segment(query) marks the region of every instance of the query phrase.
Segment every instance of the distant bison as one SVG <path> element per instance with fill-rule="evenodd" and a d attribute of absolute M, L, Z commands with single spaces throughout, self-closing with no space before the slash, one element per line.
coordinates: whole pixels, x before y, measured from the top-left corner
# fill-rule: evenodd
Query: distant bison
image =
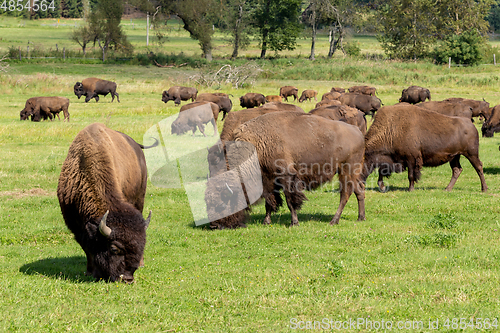
<path fill-rule="evenodd" d="M 96 78 L 87 78 L 81 82 L 77 82 L 74 86 L 74 92 L 78 99 L 82 96 L 86 96 L 85 101 L 86 102 L 90 101 L 93 97 L 98 103 L 99 99 L 99 95 L 105 96 L 110 93 L 112 97 L 112 102 L 114 101 L 115 95 L 119 103 L 119 94 L 116 91 L 117 86 L 115 82 L 100 79 Z"/>
<path fill-rule="evenodd" d="M 444 100 L 444 101 L 453 103 L 466 105 L 470 107 L 472 112 L 472 117 L 477 117 L 482 116 L 485 118 L 488 116 L 489 112 L 489 103 L 485 101 L 461 98 L 449 98 Z"/>
<path fill-rule="evenodd" d="M 448 116 L 407 104 L 386 106 L 379 110 L 365 137 L 365 157 L 364 180 L 375 168 L 379 168 L 378 184 L 381 191 L 385 191 L 383 176 L 389 176 L 393 172 L 401 172 L 408 168 L 409 191 L 414 190 L 414 183 L 419 180 L 422 167 L 426 166 L 431 167 L 438 166 L 449 162 L 452 169 L 452 177 L 446 189 L 450 192 L 462 171 L 460 163 L 460 155 L 465 156 L 471 163 L 479 176 L 483 193 L 487 189 L 481 161 L 479 159 L 479 137 L 476 129 L 470 119 Z"/>
<path fill-rule="evenodd" d="M 423 108 L 442 114 L 449 116 L 455 116 L 467 118 L 472 120 L 472 109 L 469 105 L 462 103 L 453 103 L 445 101 L 427 101 L 429 102 L 424 102 L 416 104 L 415 106 Z"/>
<path fill-rule="evenodd" d="M 328 92 L 324 94 L 323 93 L 321 100 L 338 100 L 342 93 L 337 92 L 333 91 L 329 92 Z"/>
<path fill-rule="evenodd" d="M 351 93 L 346 93 L 339 96 L 339 101 L 343 104 L 347 105 L 351 107 L 354 107 L 362 111 L 366 114 L 374 114 L 381 106 L 381 101 L 378 97 L 368 95 Z"/>
<path fill-rule="evenodd" d="M 163 91 L 162 96 L 162 102 L 166 103 L 171 100 L 173 100 L 175 105 L 180 105 L 181 101 L 186 101 L 190 99 L 194 102 L 196 100 L 198 91 L 196 88 L 190 87 L 175 86 L 170 88 L 166 91 Z"/>
<path fill-rule="evenodd" d="M 365 114 L 361 111 L 355 108 L 350 107 L 345 105 L 330 105 L 330 106 L 315 108 L 308 113 L 324 117 L 333 120 L 339 121 L 343 121 L 351 125 L 358 127 L 362 134 L 365 135 L 367 130 L 367 124 Z"/>
<path fill-rule="evenodd" d="M 269 95 L 265 96 L 266 103 L 271 102 L 280 102 L 282 101 L 282 97 L 277 95 Z"/>
<path fill-rule="evenodd" d="M 217 104 L 210 102 L 203 101 L 186 104 L 182 107 L 177 118 L 171 125 L 171 133 L 179 135 L 183 134 L 191 130 L 194 137 L 197 128 L 206 137 L 204 130 L 204 124 L 212 123 L 214 130 L 214 136 L 218 134 L 216 122 L 219 112 L 219 108 Z"/>
<path fill-rule="evenodd" d="M 141 264 L 146 240 L 146 231 L 151 218 L 151 212 L 146 220 L 142 216 L 147 182 L 147 171 L 145 158 L 142 149 L 147 148 L 137 143 L 130 137 L 124 134 L 110 129 L 99 123 L 89 125 L 79 132 L 71 144 L 58 181 L 57 194 L 63 217 L 67 226 L 71 230 L 87 257 L 87 273 L 95 278 L 114 281 L 133 282 L 133 274 Z"/>
<path fill-rule="evenodd" d="M 244 108 L 253 108 L 265 104 L 266 100 L 264 95 L 259 93 L 246 93 L 245 95 L 240 97 L 240 106 Z"/>
<path fill-rule="evenodd" d="M 345 89 L 340 87 L 332 87 L 331 90 L 331 92 L 345 93 Z"/>
<path fill-rule="evenodd" d="M 315 90 L 308 89 L 303 91 L 300 98 L 299 97 L 299 102 L 302 102 L 306 100 L 306 99 L 310 102 L 313 97 L 316 102 L 317 100 L 317 91 Z"/>
<path fill-rule="evenodd" d="M 256 149 L 262 181 L 266 213 L 263 224 L 271 224 L 271 213 L 276 211 L 284 203 L 280 193 L 282 190 L 291 214 L 291 226 L 299 224 L 297 213 L 306 199 L 302 191 L 313 189 L 332 180 L 333 176 L 338 172 L 340 187 L 340 204 L 329 224 L 338 224 L 343 210 L 352 192 L 356 194 L 358 202 L 358 220 L 365 220 L 364 185 L 360 179 L 364 150 L 364 138 L 360 131 L 353 126 L 314 115 L 294 112 L 272 112 L 250 120 L 238 127 L 234 132 L 235 142 L 248 142 Z M 233 228 L 245 226 L 246 212 L 242 211 L 217 219 L 231 206 L 231 202 L 239 200 L 228 195 L 232 188 L 241 186 L 240 178 L 234 174 L 218 175 L 223 178 L 208 183 L 205 195 L 208 214 L 212 228 Z M 224 160 L 223 149 L 219 145 L 211 148 L 208 156 L 209 164 L 220 164 L 220 160 Z M 255 164 L 244 164 L 239 167 L 239 171 L 244 179 L 255 174 Z M 307 135 L 297 135 L 297 133 L 307 133 Z"/>
<path fill-rule="evenodd" d="M 233 105 L 231 100 L 228 96 L 227 94 L 219 93 L 202 93 L 197 95 L 196 101 L 206 101 L 214 103 L 218 105 L 220 110 L 223 114 L 222 120 L 224 120 L 227 115 L 231 110 Z"/>
<path fill-rule="evenodd" d="M 64 119 L 68 121 L 70 116 L 68 111 L 69 105 L 69 99 L 62 97 L 54 96 L 52 97 L 34 97 L 30 98 L 26 101 L 24 109 L 21 111 L 20 116 L 21 120 L 25 120 L 30 116 L 32 121 L 38 121 L 49 118 L 51 120 L 56 114 L 60 121 L 59 112 L 63 111 Z"/>
<path fill-rule="evenodd" d="M 348 89 L 349 93 L 355 93 L 367 95 L 375 96 L 376 92 L 376 88 L 374 87 L 363 85 L 361 86 L 353 86 Z"/>
<path fill-rule="evenodd" d="M 429 89 L 418 86 L 410 86 L 402 91 L 402 94 L 399 100 L 399 102 L 405 102 L 411 104 L 416 104 L 420 102 L 424 102 L 427 98 L 430 102 L 431 100 L 431 94 L 429 90 Z"/>
<path fill-rule="evenodd" d="M 342 103 L 341 102 L 337 100 L 324 99 L 317 103 L 316 102 L 315 108 L 324 107 L 322 106 L 337 105 L 342 105 Z"/>
<path fill-rule="evenodd" d="M 495 132 L 499 132 L 500 130 L 500 105 L 497 105 L 491 109 L 491 113 L 488 119 L 486 119 L 482 126 L 482 136 L 485 137 L 493 137 Z"/>
<path fill-rule="evenodd" d="M 295 102 L 298 98 L 298 90 L 296 87 L 290 86 L 284 86 L 280 88 L 280 96 L 288 102 L 288 97 L 293 96 Z"/>

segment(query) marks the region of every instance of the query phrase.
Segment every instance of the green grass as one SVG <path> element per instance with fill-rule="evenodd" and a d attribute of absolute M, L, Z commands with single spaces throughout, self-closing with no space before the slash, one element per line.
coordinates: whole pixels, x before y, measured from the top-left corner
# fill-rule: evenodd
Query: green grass
<path fill-rule="evenodd" d="M 153 211 L 145 253 L 146 266 L 135 273 L 136 284 L 95 282 L 85 275 L 85 255 L 64 224 L 55 193 L 60 170 L 71 141 L 82 128 L 93 122 L 103 122 L 113 129 L 127 133 L 140 143 L 146 130 L 165 118 L 178 112 L 178 107 L 161 102 L 161 91 L 174 84 L 193 84 L 189 77 L 195 70 L 116 65 L 45 63 L 13 63 L 6 75 L 0 76 L 0 152 L 0 312 L 3 316 L 0 331 L 45 332 L 75 331 L 88 332 L 174 332 L 184 331 L 231 332 L 269 332 L 290 331 L 291 321 L 322 321 L 324 317 L 336 321 L 363 318 L 396 322 L 410 320 L 422 321 L 427 332 L 429 320 L 439 320 L 441 332 L 451 330 L 442 326 L 445 318 L 498 318 L 499 300 L 500 223 L 498 202 L 500 178 L 499 137 L 480 138 L 480 157 L 484 166 L 488 192 L 481 194 L 479 180 L 469 161 L 462 160 L 463 172 L 451 193 L 443 191 L 452 176 L 449 166 L 425 168 L 414 192 L 407 192 L 407 173 L 395 174 L 385 182 L 391 189 L 386 193 L 377 192 L 375 174 L 368 178 L 366 196 L 366 222 L 357 222 L 357 201 L 352 196 L 337 227 L 328 224 L 338 205 L 337 185 L 330 184 L 307 194 L 308 200 L 299 214 L 300 226 L 289 229 L 290 215 L 285 207 L 274 215 L 270 226 L 261 225 L 265 212 L 262 204 L 255 206 L 247 229 L 215 231 L 195 227 L 187 196 L 183 190 L 158 188 L 149 182 L 144 211 Z M 395 104 L 403 88 L 411 84 L 428 84 L 435 100 L 456 96 L 487 99 L 492 106 L 500 103 L 496 73 L 492 66 L 450 69 L 426 64 L 382 63 L 365 60 L 337 60 L 331 73 L 352 71 L 359 74 L 344 77 L 333 74 L 329 80 L 295 74 L 316 67 L 306 61 L 293 59 L 289 68 L 279 60 L 265 63 L 270 73 L 248 89 L 235 89 L 225 86 L 220 90 L 233 94 L 234 111 L 240 110 L 237 98 L 249 90 L 266 94 L 277 94 L 279 87 L 287 83 L 318 90 L 319 96 L 334 86 L 347 87 L 356 82 L 375 84 L 384 104 Z M 39 95 L 58 95 L 70 98 L 71 122 L 21 122 L 18 115 L 27 98 Z M 110 103 L 110 96 L 87 103 L 73 95 L 73 83 L 89 75 L 117 81 L 121 103 Z M 299 105 L 308 111 L 316 102 L 306 102 Z M 381 77 L 366 78 L 369 73 L 378 73 Z M 202 86 L 199 91 L 213 91 Z M 328 64 L 319 62 L 323 70 Z"/>

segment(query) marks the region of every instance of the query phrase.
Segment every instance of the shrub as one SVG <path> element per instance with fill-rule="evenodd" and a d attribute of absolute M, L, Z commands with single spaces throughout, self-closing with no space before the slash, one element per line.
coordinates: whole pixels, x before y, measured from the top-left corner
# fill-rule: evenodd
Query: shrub
<path fill-rule="evenodd" d="M 452 35 L 448 37 L 439 45 L 434 50 L 434 55 L 437 62 L 443 64 L 448 62 L 450 57 L 454 64 L 475 65 L 479 64 L 482 59 L 481 50 L 484 46 L 486 40 L 475 31 L 471 30 L 462 33 L 458 35 Z"/>
<path fill-rule="evenodd" d="M 356 43 L 352 41 L 348 42 L 344 45 L 344 50 L 348 56 L 358 57 L 360 55 L 361 51 L 360 46 L 359 48 L 359 43 Z"/>

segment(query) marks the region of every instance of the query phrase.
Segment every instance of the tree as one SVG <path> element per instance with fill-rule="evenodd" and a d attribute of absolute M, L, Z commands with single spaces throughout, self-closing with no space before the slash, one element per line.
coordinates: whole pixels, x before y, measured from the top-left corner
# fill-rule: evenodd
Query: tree
<path fill-rule="evenodd" d="M 439 46 L 435 48 L 435 58 L 438 63 L 447 63 L 449 58 L 456 64 L 475 65 L 479 64 L 482 59 L 481 48 L 485 45 L 485 41 L 476 30 L 472 29 L 473 30 L 465 31 L 462 33 L 448 36 Z"/>
<path fill-rule="evenodd" d="M 115 50 L 121 50 L 131 54 L 133 47 L 128 41 L 125 34 L 121 29 L 120 24 L 124 9 L 122 1 L 116 0 L 99 0 L 95 8 L 91 13 L 89 17 L 89 27 L 93 34 L 95 44 L 96 40 L 103 53 L 103 62 L 105 59 L 105 55 L 109 47 L 113 46 Z"/>
<path fill-rule="evenodd" d="M 452 35 L 457 35 L 466 31 L 475 30 L 482 35 L 487 33 L 489 29 L 489 25 L 486 19 L 492 7 L 496 1 L 494 0 L 448 0 L 435 3 L 439 14 L 440 20 L 437 26 L 438 32 L 442 40 Z"/>
<path fill-rule="evenodd" d="M 274 51 L 291 50 L 295 49 L 296 40 L 300 32 L 300 24 L 299 20 L 301 4 L 301 0 L 256 0 L 255 9 L 254 21 L 252 25 L 256 28 L 256 32 L 261 44 L 261 59 L 265 58 L 268 48 Z"/>
<path fill-rule="evenodd" d="M 250 20 L 253 15 L 252 10 L 252 0 L 225 0 L 223 7 L 223 21 L 224 25 L 220 26 L 222 30 L 227 32 L 231 37 L 231 43 L 233 47 L 233 51 L 231 56 L 231 60 L 237 58 L 239 49 L 247 46 L 250 41 L 249 36 Z"/>
<path fill-rule="evenodd" d="M 79 44 L 82 48 L 83 55 L 85 56 L 86 54 L 86 50 L 87 44 L 89 44 L 95 37 L 95 33 L 92 32 L 91 29 L 87 23 L 79 28 L 73 30 L 69 38 Z"/>

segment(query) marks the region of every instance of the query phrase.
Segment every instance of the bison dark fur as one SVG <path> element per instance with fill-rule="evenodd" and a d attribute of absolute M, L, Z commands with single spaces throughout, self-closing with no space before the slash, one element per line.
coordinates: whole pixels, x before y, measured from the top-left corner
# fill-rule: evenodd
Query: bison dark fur
<path fill-rule="evenodd" d="M 367 130 L 367 123 L 365 115 L 361 110 L 344 105 L 333 105 L 329 106 L 321 107 L 311 110 L 309 113 L 321 116 L 332 120 L 339 121 L 343 121 L 351 125 L 356 126 L 360 130 L 363 135 L 365 135 Z"/>
<path fill-rule="evenodd" d="M 360 110 L 366 114 L 374 114 L 381 106 L 381 101 L 378 97 L 368 95 L 351 93 L 345 93 L 338 98 L 341 103 L 351 107 L 354 107 Z"/>
<path fill-rule="evenodd" d="M 26 101 L 24 109 L 20 112 L 21 120 L 25 120 L 31 116 L 31 121 L 39 121 L 42 119 L 46 120 L 48 117 L 50 120 L 57 115 L 57 116 L 60 121 L 59 112 L 63 112 L 65 120 L 69 121 L 69 114 L 68 110 L 69 106 L 69 99 L 67 98 L 55 96 L 49 97 L 34 97 L 30 98 Z"/>
<path fill-rule="evenodd" d="M 181 101 L 186 101 L 190 99 L 194 102 L 196 100 L 198 91 L 197 89 L 192 87 L 175 86 L 170 88 L 162 93 L 162 102 L 166 103 L 171 100 L 173 100 L 175 105 L 180 105 Z"/>
<path fill-rule="evenodd" d="M 233 105 L 231 99 L 226 95 L 228 94 L 218 93 L 202 93 L 197 95 L 196 101 L 206 101 L 214 103 L 218 105 L 220 110 L 223 114 L 222 120 L 224 120 L 229 112 L 231 111 Z"/>
<path fill-rule="evenodd" d="M 57 190 L 57 196 L 65 222 L 86 254 L 87 260 L 87 273 L 97 279 L 116 281 L 133 282 L 133 274 L 141 264 L 146 240 L 146 228 L 148 227 L 151 215 L 145 220 L 142 215 L 147 182 L 147 171 L 145 158 L 142 149 L 147 148 L 137 143 L 127 135 L 110 129 L 99 123 L 94 123 L 86 127 L 77 134 L 70 147 L 60 175 Z"/>
<path fill-rule="evenodd" d="M 93 97 L 98 103 L 99 99 L 99 95 L 105 96 L 110 93 L 112 97 L 112 102 L 114 101 L 115 95 L 119 103 L 119 95 L 116 91 L 117 85 L 115 82 L 104 80 L 96 78 L 86 78 L 81 82 L 77 82 L 74 87 L 74 92 L 78 99 L 82 96 L 86 96 L 85 101 L 86 102 L 90 101 Z"/>
<path fill-rule="evenodd" d="M 493 137 L 495 132 L 499 132 L 500 130 L 500 105 L 496 105 L 495 107 L 491 108 L 491 113 L 489 117 L 485 120 L 481 128 L 483 137 Z"/>
<path fill-rule="evenodd" d="M 472 120 L 472 109 L 469 105 L 461 103 L 453 103 L 445 101 L 427 101 L 429 102 L 424 102 L 416 104 L 416 106 L 442 114 L 449 116 L 454 116 L 467 118 Z"/>
<path fill-rule="evenodd" d="M 353 86 L 348 89 L 349 93 L 354 93 L 368 95 L 375 96 L 376 92 L 376 88 L 374 87 L 363 85 L 361 86 Z"/>
<path fill-rule="evenodd" d="M 387 190 L 383 183 L 383 177 L 388 176 L 393 172 L 401 172 L 408 169 L 409 191 L 414 190 L 414 183 L 419 180 L 422 167 L 427 166 L 431 167 L 441 165 L 449 162 L 452 169 L 452 178 L 445 190 L 451 191 L 462 170 L 460 163 L 460 155 L 465 156 L 471 163 L 475 169 L 480 179 L 482 191 L 486 191 L 487 187 L 483 172 L 482 164 L 479 158 L 479 136 L 473 123 L 468 119 L 460 117 L 452 117 L 444 115 L 408 104 L 385 106 L 378 111 L 372 124 L 365 137 L 365 157 L 364 180 L 375 168 L 379 168 L 378 184 L 381 191 Z"/>
<path fill-rule="evenodd" d="M 290 86 L 284 86 L 280 88 L 280 96 L 288 102 L 288 97 L 293 96 L 295 102 L 298 98 L 298 90 L 296 87 Z"/>
<path fill-rule="evenodd" d="M 259 93 L 246 93 L 245 95 L 240 97 L 240 106 L 244 108 L 252 108 L 257 107 L 266 103 L 266 100 L 264 95 Z"/>
<path fill-rule="evenodd" d="M 431 95 L 430 91 L 426 88 L 425 88 L 418 86 L 410 86 L 402 91 L 402 94 L 399 100 L 399 102 L 404 102 L 412 104 L 416 104 L 420 102 L 424 102 L 427 98 L 430 102 L 431 100 Z"/>

